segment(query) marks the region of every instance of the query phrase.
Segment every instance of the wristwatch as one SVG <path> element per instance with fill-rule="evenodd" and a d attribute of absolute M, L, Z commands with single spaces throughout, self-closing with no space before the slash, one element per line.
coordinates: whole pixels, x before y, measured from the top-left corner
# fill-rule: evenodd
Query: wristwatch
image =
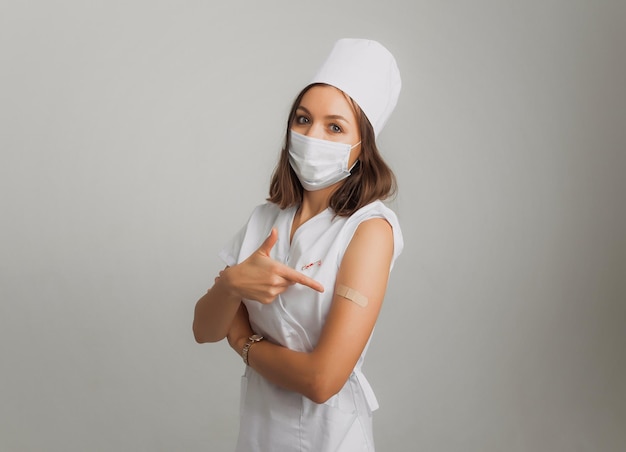
<path fill-rule="evenodd" d="M 265 338 L 261 335 L 257 334 L 254 334 L 248 338 L 248 340 L 244 346 L 242 352 L 242 356 L 243 360 L 246 365 L 249 365 L 248 360 L 248 353 L 250 348 L 254 343 L 259 342 Z"/>

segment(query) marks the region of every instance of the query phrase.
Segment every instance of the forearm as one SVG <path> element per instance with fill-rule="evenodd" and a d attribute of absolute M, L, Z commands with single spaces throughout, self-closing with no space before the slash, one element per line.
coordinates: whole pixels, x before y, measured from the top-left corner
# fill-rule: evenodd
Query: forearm
<path fill-rule="evenodd" d="M 240 297 L 231 290 L 223 279 L 218 278 L 212 288 L 208 290 L 206 294 L 199 299 L 195 307 L 193 325 L 193 331 L 196 341 L 200 343 L 219 341 L 225 337 L 241 301 Z"/>
<path fill-rule="evenodd" d="M 329 361 L 322 358 L 320 354 L 314 351 L 309 353 L 294 351 L 266 340 L 253 344 L 248 353 L 248 361 L 250 366 L 269 381 L 285 389 L 300 393 L 317 403 L 323 403 L 340 389 L 349 375 L 339 376 L 334 373 L 325 365 Z M 247 339 L 239 339 L 236 344 L 230 345 L 240 354 Z"/>

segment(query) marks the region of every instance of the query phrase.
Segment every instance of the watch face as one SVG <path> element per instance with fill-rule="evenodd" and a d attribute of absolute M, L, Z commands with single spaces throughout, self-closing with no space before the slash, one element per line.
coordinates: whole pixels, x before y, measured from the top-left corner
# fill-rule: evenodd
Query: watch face
<path fill-rule="evenodd" d="M 253 334 L 249 339 L 249 340 L 254 341 L 259 341 L 263 339 L 263 336 L 259 334 Z"/>

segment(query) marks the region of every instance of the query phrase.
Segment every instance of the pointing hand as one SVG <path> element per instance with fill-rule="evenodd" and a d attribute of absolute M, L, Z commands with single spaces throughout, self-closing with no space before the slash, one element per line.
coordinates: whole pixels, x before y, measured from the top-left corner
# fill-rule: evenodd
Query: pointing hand
<path fill-rule="evenodd" d="M 278 239 L 277 229 L 273 228 L 270 234 L 257 250 L 244 261 L 238 265 L 228 268 L 220 274 L 220 278 L 225 277 L 232 288 L 241 298 L 252 299 L 264 304 L 270 303 L 290 286 L 294 284 L 300 284 L 322 293 L 324 289 L 320 283 L 289 267 L 272 259 L 270 255 L 271 251 Z"/>

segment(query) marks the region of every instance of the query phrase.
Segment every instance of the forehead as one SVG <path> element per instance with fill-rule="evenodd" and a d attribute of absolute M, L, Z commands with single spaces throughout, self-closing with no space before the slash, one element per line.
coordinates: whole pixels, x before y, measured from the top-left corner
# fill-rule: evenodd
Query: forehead
<path fill-rule="evenodd" d="M 326 85 L 317 85 L 312 87 L 305 93 L 300 102 L 299 107 L 303 107 L 308 110 L 311 114 L 321 116 L 340 115 L 351 121 L 356 121 L 355 111 L 350 99 L 344 92 L 332 86 Z"/>

